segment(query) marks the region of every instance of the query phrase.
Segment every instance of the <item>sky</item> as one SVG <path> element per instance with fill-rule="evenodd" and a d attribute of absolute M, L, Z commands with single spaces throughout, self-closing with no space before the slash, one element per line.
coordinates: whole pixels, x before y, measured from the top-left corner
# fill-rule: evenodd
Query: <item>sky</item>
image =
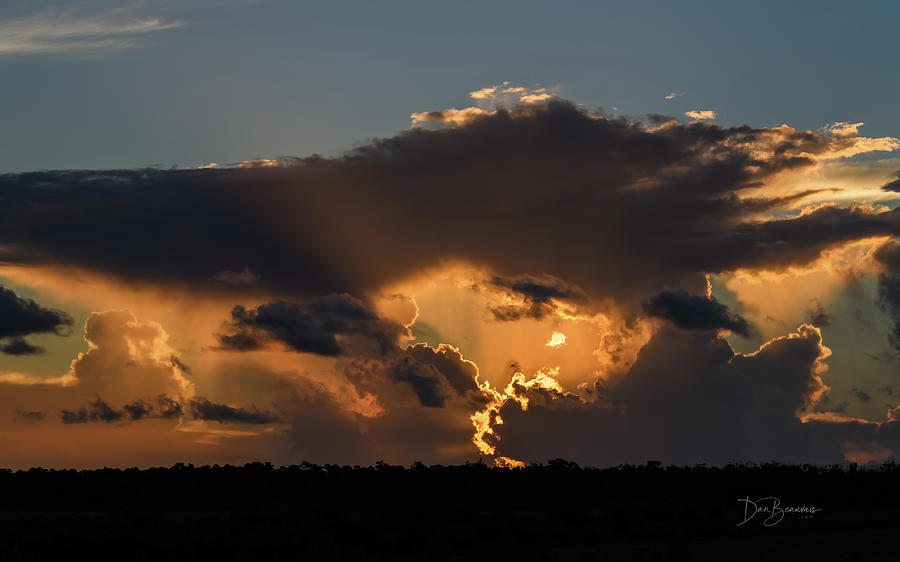
<path fill-rule="evenodd" d="M 893 3 L 767 2 L 407 3 L 146 0 L 137 2 L 5 2 L 0 8 L 0 104 L 0 450 L 7 467 L 156 466 L 179 462 L 458 463 L 478 460 L 509 467 L 560 457 L 596 467 L 651 460 L 675 463 L 880 461 L 900 456 L 900 116 L 895 108 L 897 49 L 889 42 L 899 9 Z"/>

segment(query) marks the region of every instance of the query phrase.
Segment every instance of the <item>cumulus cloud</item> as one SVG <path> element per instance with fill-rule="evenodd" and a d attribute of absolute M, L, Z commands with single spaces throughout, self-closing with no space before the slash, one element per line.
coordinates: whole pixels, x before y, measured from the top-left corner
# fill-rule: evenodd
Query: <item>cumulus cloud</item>
<path fill-rule="evenodd" d="M 586 463 L 604 465 L 652 460 L 682 464 L 702 462 L 721 464 L 738 461 L 837 462 L 843 459 L 840 440 L 828 435 L 829 425 L 819 434 L 816 425 L 805 424 L 800 416 L 819 400 L 826 388 L 820 377 L 830 350 L 823 345 L 819 330 L 804 324 L 793 334 L 772 340 L 750 354 L 735 353 L 726 341 L 709 332 L 661 330 L 642 350 L 628 374 L 615 384 L 599 385 L 580 396 L 545 393 L 543 402 L 532 402 L 524 411 L 517 400 L 507 400 L 499 411 L 504 423 L 498 426 L 497 454 L 528 461 L 543 461 L 557 456 Z"/>
<path fill-rule="evenodd" d="M 153 397 L 163 395 L 182 398 L 191 396 L 194 391 L 193 384 L 170 358 L 175 354 L 168 341 L 168 335 L 160 325 L 154 322 L 137 320 L 132 312 L 125 310 L 113 310 L 91 315 L 85 323 L 84 337 L 90 346 L 89 351 L 81 354 L 73 361 L 70 376 L 73 384 L 83 389 L 102 394 L 105 399 L 118 403 L 149 396 Z"/>
<path fill-rule="evenodd" d="M 92 313 L 85 324 L 84 337 L 90 349 L 74 358 L 68 372 L 59 377 L 43 378 L 24 376 L 6 376 L 0 381 L 3 391 L 0 409 L 12 412 L 56 410 L 65 424 L 135 420 L 152 415 L 171 419 L 172 405 L 190 398 L 194 393 L 193 384 L 171 359 L 174 352 L 169 345 L 167 333 L 156 323 L 137 320 L 131 312 L 122 310 Z"/>
<path fill-rule="evenodd" d="M 387 374 L 389 379 L 407 384 L 413 389 L 421 405 L 426 407 L 441 408 L 445 407 L 447 399 L 454 397 L 461 397 L 472 404 L 477 405 L 485 403 L 487 399 L 478 385 L 478 370 L 475 364 L 464 359 L 458 349 L 446 344 L 433 348 L 426 344 L 420 343 L 406 348 L 389 366 Z"/>

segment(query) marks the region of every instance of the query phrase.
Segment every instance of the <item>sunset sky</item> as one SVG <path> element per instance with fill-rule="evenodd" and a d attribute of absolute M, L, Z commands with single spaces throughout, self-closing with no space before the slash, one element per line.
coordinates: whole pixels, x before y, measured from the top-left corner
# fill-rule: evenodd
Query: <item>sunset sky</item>
<path fill-rule="evenodd" d="M 560 457 L 596 467 L 651 460 L 673 463 L 881 461 L 900 455 L 900 128 L 894 2 L 872 2 L 851 10 L 845 3 L 579 2 L 538 3 L 290 2 L 259 0 L 16 2 L 0 7 L 0 466 L 76 467 L 307 461 L 342 464 L 483 461 L 505 467 Z"/>

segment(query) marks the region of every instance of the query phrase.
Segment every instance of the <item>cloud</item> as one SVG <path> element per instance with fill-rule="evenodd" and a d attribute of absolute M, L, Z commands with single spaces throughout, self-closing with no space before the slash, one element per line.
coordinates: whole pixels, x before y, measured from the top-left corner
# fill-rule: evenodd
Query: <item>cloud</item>
<path fill-rule="evenodd" d="M 45 418 L 44 412 L 38 411 L 33 411 L 15 410 L 15 419 L 19 421 L 31 423 L 42 422 Z"/>
<path fill-rule="evenodd" d="M 854 123 L 844 122 L 834 122 L 823 127 L 823 131 L 827 132 L 827 133 L 839 136 L 855 136 L 859 133 L 859 128 L 865 124 L 861 122 Z"/>
<path fill-rule="evenodd" d="M 411 357 L 405 356 L 393 363 L 390 368 L 390 377 L 399 382 L 407 383 L 415 393 L 422 406 L 433 408 L 444 408 L 446 398 L 450 395 L 446 384 L 439 371 L 430 365 L 419 362 Z"/>
<path fill-rule="evenodd" d="M 677 97 L 684 95 L 684 93 L 680 93 L 672 92 L 663 97 L 665 98 L 663 99 L 670 100 L 671 100 Z"/>
<path fill-rule="evenodd" d="M 139 38 L 157 32 L 176 28 L 185 24 L 175 21 L 167 21 L 156 18 L 142 18 L 134 16 L 128 9 L 117 9 L 95 14 L 85 14 L 72 10 L 50 9 L 32 16 L 17 19 L 0 21 L 0 56 L 13 56 L 59 54 L 66 55 L 93 54 L 134 48 L 140 45 Z"/>
<path fill-rule="evenodd" d="M 483 88 L 469 93 L 470 98 L 474 99 L 479 106 L 460 109 L 452 108 L 447 109 L 412 113 L 411 118 L 414 128 L 424 123 L 438 123 L 456 126 L 461 126 L 469 124 L 480 118 L 496 114 L 498 110 L 519 105 L 528 105 L 541 104 L 558 99 L 557 94 L 545 88 L 532 88 L 521 86 L 513 86 L 508 81 L 499 85 Z"/>
<path fill-rule="evenodd" d="M 85 423 L 99 421 L 107 423 L 111 423 L 121 421 L 125 415 L 120 411 L 116 410 L 111 407 L 99 397 L 87 408 L 82 408 L 78 410 L 62 410 L 60 415 L 63 424 Z"/>
<path fill-rule="evenodd" d="M 899 171 L 893 174 L 897 179 L 890 182 L 886 184 L 882 187 L 882 190 L 887 191 L 900 192 L 900 171 Z"/>
<path fill-rule="evenodd" d="M 508 399 L 498 411 L 504 422 L 494 428 L 498 434 L 496 454 L 536 463 L 556 456 L 586 464 L 605 465 L 652 460 L 679 464 L 777 461 L 786 462 L 839 462 L 843 456 L 839 437 L 850 437 L 854 432 L 846 426 L 804 423 L 798 415 L 815 403 L 826 389 L 820 377 L 830 350 L 823 345 L 820 332 L 812 326 L 802 326 L 789 336 L 776 338 L 749 354 L 734 353 L 726 341 L 709 332 L 678 331 L 670 328 L 659 331 L 643 349 L 630 371 L 619 382 L 600 384 L 579 396 L 545 392 L 543 401 L 532 401 L 524 410 L 518 401 Z"/>
<path fill-rule="evenodd" d="M 512 321 L 527 318 L 540 320 L 556 312 L 558 308 L 557 302 L 582 303 L 586 302 L 587 298 L 583 291 L 577 287 L 569 285 L 560 279 L 550 276 L 537 277 L 525 275 L 512 278 L 506 278 L 499 276 L 494 276 L 489 283 L 495 287 L 506 290 L 510 294 L 515 295 L 521 298 L 521 302 L 512 304 L 504 304 L 490 309 L 495 319 L 499 321 Z"/>
<path fill-rule="evenodd" d="M 815 166 L 820 161 L 852 149 L 862 139 L 789 129 L 727 128 L 704 124 L 671 124 L 650 130 L 638 123 L 591 114 L 561 101 L 496 112 L 463 126 L 436 131 L 414 130 L 364 146 L 339 159 L 308 158 L 277 167 L 244 169 L 42 172 L 0 176 L 0 190 L 13 214 L 0 227 L 0 257 L 11 266 L 71 266 L 142 284 L 187 286 L 194 290 L 303 298 L 346 292 L 361 298 L 380 287 L 451 258 L 484 265 L 503 277 L 548 274 L 580 287 L 591 300 L 610 297 L 634 305 L 668 285 L 697 293 L 705 286 L 705 273 L 744 267 L 778 269 L 811 263 L 828 248 L 867 236 L 893 234 L 900 225 L 895 211 L 873 212 L 851 207 L 824 207 L 799 216 L 760 221 L 760 215 L 785 202 L 783 197 L 768 197 L 756 187 L 784 173 Z M 251 285 L 237 287 L 213 279 L 221 271 L 241 272 L 246 267 L 259 278 Z M 116 218 L 100 212 L 101 203 L 120 209 Z M 66 216 L 65 228 L 53 217 Z"/>
<path fill-rule="evenodd" d="M 418 112 L 411 113 L 410 117 L 414 125 L 424 123 L 445 123 L 455 125 L 464 125 L 470 123 L 479 118 L 493 114 L 495 112 L 473 107 L 461 109 L 452 108 L 438 111 Z"/>
<path fill-rule="evenodd" d="M 195 400 L 190 400 L 189 409 L 192 416 L 196 419 L 226 423 L 266 424 L 275 422 L 279 419 L 268 412 L 260 411 L 254 407 L 250 409 L 239 408 L 226 405 L 213 403 L 208 400 L 202 398 Z"/>
<path fill-rule="evenodd" d="M 11 355 L 30 355 L 43 353 L 45 351 L 42 347 L 29 344 L 23 337 L 13 337 L 4 342 L 0 342 L 0 353 Z"/>
<path fill-rule="evenodd" d="M 833 318 L 824 307 L 820 301 L 814 310 L 807 310 L 807 319 L 809 323 L 817 327 L 821 328 L 830 326 L 833 320 Z"/>
<path fill-rule="evenodd" d="M 281 301 L 264 304 L 250 311 L 241 306 L 236 306 L 232 311 L 227 333 L 218 335 L 222 349 L 237 351 L 247 351 L 261 349 L 274 342 L 282 343 L 294 351 L 334 357 L 342 354 L 349 343 L 345 339 L 357 336 L 374 344 L 377 352 L 385 353 L 397 346 L 397 339 L 407 330 L 401 325 L 382 319 L 354 298 L 346 294 L 327 296 L 298 303 Z"/>
<path fill-rule="evenodd" d="M 16 411 L 69 412 L 65 432 L 139 432 L 154 425 L 169 431 L 181 419 L 180 438 L 250 454 L 250 442 L 285 448 L 284 458 L 342 462 L 468 459 L 491 448 L 511 461 L 552 455 L 605 464 L 654 458 L 676 462 L 788 459 L 840 460 L 843 442 L 895 445 L 891 427 L 836 419 L 837 410 L 823 408 L 825 347 L 818 329 L 808 325 L 759 347 L 755 353 L 736 353 L 717 331 L 758 334 L 746 320 L 706 294 L 708 280 L 722 274 L 778 275 L 828 261 L 831 251 L 900 234 L 900 212 L 875 205 L 806 205 L 808 197 L 825 193 L 802 186 L 775 190 L 771 185 L 859 150 L 889 149 L 893 142 L 862 137 L 845 127 L 835 132 L 661 121 L 645 124 L 556 101 L 483 109 L 492 112 L 450 127 L 414 129 L 363 145 L 340 157 L 279 159 L 278 165 L 195 170 L 55 171 L 0 175 L 0 194 L 9 217 L 0 224 L 1 268 L 39 277 L 49 270 L 139 296 L 148 317 L 174 325 L 174 333 L 121 309 L 92 314 L 84 330 L 90 347 L 54 385 L 17 373 L 3 374 L 5 420 L 12 424 Z M 429 298 L 434 286 L 459 282 L 459 293 Z M 567 334 L 565 349 L 545 347 L 553 332 Z M 429 314 L 443 306 L 455 325 L 444 326 Z M 432 344 L 406 345 L 413 327 Z M 796 305 L 800 322 L 815 301 L 805 298 Z M 222 428 L 218 422 L 243 423 L 257 427 Z"/>
<path fill-rule="evenodd" d="M 889 240 L 879 247 L 874 255 L 875 260 L 883 266 L 883 271 L 878 278 L 880 301 L 885 310 L 890 314 L 894 324 L 889 336 L 894 347 L 900 352 L 900 244 L 895 240 Z"/>
<path fill-rule="evenodd" d="M 170 396 L 180 398 L 193 396 L 193 384 L 171 360 L 174 352 L 169 345 L 167 333 L 159 324 L 147 321 L 138 321 L 129 310 L 112 310 L 99 313 L 92 313 L 85 323 L 84 337 L 90 346 L 88 351 L 79 355 L 73 363 L 69 374 L 75 386 L 102 395 L 112 403 L 121 403 L 148 396 Z"/>
<path fill-rule="evenodd" d="M 75 321 L 64 311 L 44 308 L 31 299 L 20 297 L 10 290 L 0 286 L 0 353 L 12 355 L 21 355 L 41 353 L 42 348 L 29 344 L 23 337 L 32 334 L 51 333 L 62 336 L 68 336 Z"/>
<path fill-rule="evenodd" d="M 684 113 L 686 116 L 696 120 L 712 120 L 717 118 L 717 112 L 710 110 L 691 110 Z"/>
<path fill-rule="evenodd" d="M 480 89 L 469 93 L 469 97 L 477 101 L 508 106 L 518 103 L 531 104 L 544 102 L 556 98 L 557 94 L 542 87 L 534 88 L 522 86 L 513 86 L 508 80 L 501 84 Z"/>
<path fill-rule="evenodd" d="M 539 93 L 535 93 L 525 94 L 520 97 L 520 102 L 527 104 L 535 104 L 545 102 L 553 99 L 557 96 L 555 94 L 544 92 Z"/>
<path fill-rule="evenodd" d="M 683 291 L 665 291 L 652 296 L 644 305 L 644 309 L 649 315 L 670 321 L 679 327 L 687 330 L 710 331 L 725 329 L 739 334 L 745 337 L 749 337 L 749 324 L 744 318 L 730 311 L 727 307 L 711 297 L 693 295 Z"/>
<path fill-rule="evenodd" d="M 139 399 L 124 405 L 119 409 L 115 408 L 98 396 L 88 406 L 77 409 L 64 409 L 59 413 L 63 424 L 80 424 L 94 422 L 110 423 L 154 419 L 168 419 L 181 418 L 187 411 L 194 420 L 213 421 L 221 423 L 268 424 L 278 421 L 278 417 L 268 412 L 260 411 L 253 406 L 249 409 L 214 403 L 204 398 L 192 399 L 181 402 L 165 395 L 160 395 L 154 401 Z"/>
<path fill-rule="evenodd" d="M 193 396 L 193 384 L 172 360 L 173 350 L 169 346 L 167 333 L 156 323 L 137 320 L 130 311 L 113 310 L 92 313 L 85 322 L 84 337 L 89 351 L 80 354 L 72 361 L 68 372 L 59 377 L 45 378 L 9 373 L 0 378 L 0 411 L 57 411 L 65 424 L 81 424 L 91 422 L 122 422 L 147 417 L 174 418 L 173 410 L 180 413 L 179 403 Z"/>
<path fill-rule="evenodd" d="M 243 270 L 239 272 L 229 271 L 220 271 L 213 276 L 214 279 L 223 283 L 235 285 L 245 285 L 254 283 L 259 280 L 259 276 L 252 272 L 248 266 L 245 266 Z"/>
<path fill-rule="evenodd" d="M 406 353 L 421 364 L 431 366 L 446 380 L 448 384 L 457 394 L 464 396 L 470 393 L 480 393 L 480 389 L 477 383 L 478 375 L 478 369 L 475 363 L 464 359 L 459 349 L 447 344 L 442 344 L 436 348 L 420 343 L 406 348 Z"/>
<path fill-rule="evenodd" d="M 483 393 L 478 384 L 478 368 L 473 362 L 465 360 L 458 349 L 443 343 L 435 349 L 424 343 L 408 346 L 387 368 L 387 379 L 408 384 L 415 393 L 421 405 L 430 408 L 444 408 L 448 399 L 458 397 L 475 406 L 483 405 L 488 399 Z"/>

